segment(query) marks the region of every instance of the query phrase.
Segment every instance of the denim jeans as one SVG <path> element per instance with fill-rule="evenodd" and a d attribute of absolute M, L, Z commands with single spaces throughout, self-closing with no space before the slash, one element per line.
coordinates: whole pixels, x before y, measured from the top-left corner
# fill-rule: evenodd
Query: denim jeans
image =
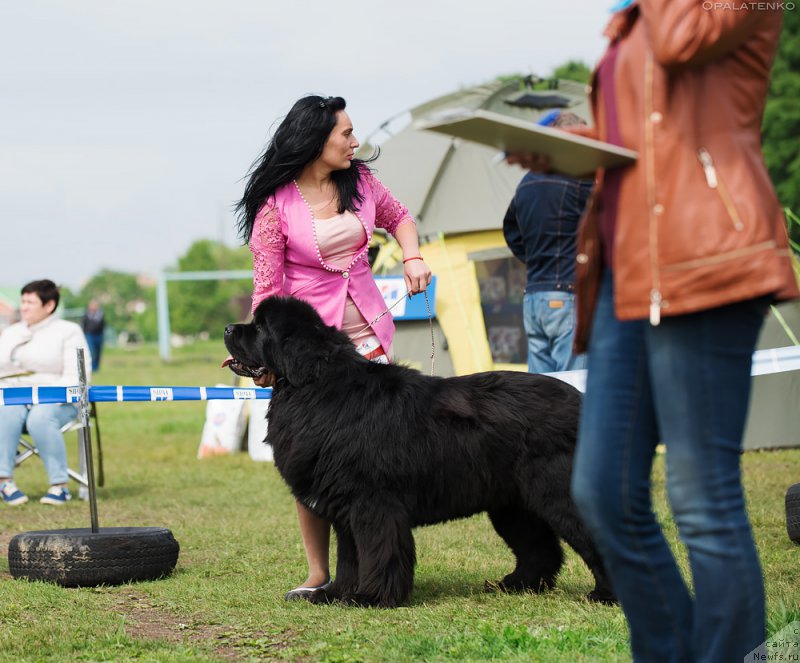
<path fill-rule="evenodd" d="M 37 447 L 49 478 L 50 485 L 68 483 L 68 469 L 65 443 L 60 428 L 76 417 L 78 412 L 76 406 L 69 404 L 42 404 L 33 406 L 29 409 L 23 405 L 0 407 L 0 477 L 12 477 L 19 438 L 25 425 Z"/>
<path fill-rule="evenodd" d="M 92 372 L 97 372 L 99 368 L 104 339 L 104 334 L 86 334 L 85 336 L 88 344 L 91 361 Z"/>
<path fill-rule="evenodd" d="M 629 624 L 634 661 L 739 661 L 765 639 L 764 589 L 761 569 L 747 516 L 740 472 L 741 441 L 749 402 L 751 358 L 767 306 L 766 297 L 689 315 L 662 318 L 660 326 L 652 326 L 646 321 L 618 321 L 614 315 L 611 275 L 605 274 L 595 315 L 589 348 L 587 384 L 572 482 L 573 497 L 599 548 Z M 666 443 L 666 477 L 668 500 L 682 541 L 688 551 L 694 594 L 688 590 L 653 511 L 651 500 L 651 468 L 657 443 Z"/>
<path fill-rule="evenodd" d="M 528 339 L 528 371 L 532 373 L 544 373 L 585 368 L 585 355 L 575 356 L 572 352 L 575 324 L 574 294 L 562 291 L 541 291 L 543 292 L 525 293 L 523 301 L 524 324 Z"/>

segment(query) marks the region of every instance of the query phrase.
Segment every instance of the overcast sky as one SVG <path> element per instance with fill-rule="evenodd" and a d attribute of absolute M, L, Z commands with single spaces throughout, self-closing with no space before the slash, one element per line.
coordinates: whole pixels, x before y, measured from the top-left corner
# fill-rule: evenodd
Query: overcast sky
<path fill-rule="evenodd" d="M 270 128 L 299 96 L 309 93 L 345 96 L 357 136 L 363 140 L 385 120 L 423 101 L 512 72 L 549 75 L 555 66 L 576 58 L 593 65 L 603 49 L 602 31 L 611 1 L 427 0 L 339 0 L 23 0 L 4 3 L 0 23 L 0 243 L 0 286 L 17 287 L 34 278 L 50 278 L 75 289 L 102 268 L 153 275 L 173 265 L 195 239 L 210 238 L 236 244 L 231 204 L 242 193 L 242 178 L 268 139 Z"/>

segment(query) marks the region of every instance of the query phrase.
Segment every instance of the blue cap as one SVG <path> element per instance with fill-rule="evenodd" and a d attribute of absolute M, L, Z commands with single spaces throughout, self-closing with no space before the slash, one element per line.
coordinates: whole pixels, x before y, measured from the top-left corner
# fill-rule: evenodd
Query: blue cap
<path fill-rule="evenodd" d="M 537 122 L 538 125 L 543 126 L 552 126 L 557 120 L 561 114 L 560 110 L 556 109 L 548 112 L 540 118 Z"/>
<path fill-rule="evenodd" d="M 620 0 L 611 7 L 609 11 L 612 13 L 616 13 L 624 10 L 628 8 L 635 3 L 635 0 Z"/>

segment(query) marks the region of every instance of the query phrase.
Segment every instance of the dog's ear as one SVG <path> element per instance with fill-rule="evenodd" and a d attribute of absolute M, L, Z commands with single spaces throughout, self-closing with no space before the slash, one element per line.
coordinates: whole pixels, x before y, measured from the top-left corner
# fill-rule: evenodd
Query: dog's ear
<path fill-rule="evenodd" d="M 256 324 L 260 325 L 263 332 L 263 355 L 269 358 L 278 375 L 294 386 L 301 386 L 321 380 L 331 355 L 331 336 L 337 333 L 335 328 L 326 326 L 315 310 L 308 304 L 296 299 L 284 297 L 273 297 L 268 299 L 258 307 L 255 317 Z"/>
<path fill-rule="evenodd" d="M 308 353 L 310 354 L 292 358 L 291 366 L 286 367 L 285 377 L 288 382 L 294 386 L 299 387 L 314 383 L 321 379 L 321 369 L 319 358 L 313 355 L 317 353 Z"/>
<path fill-rule="evenodd" d="M 335 327 L 328 327 L 320 320 L 312 325 L 304 327 L 296 333 L 284 339 L 282 345 L 282 349 L 277 358 L 282 364 L 283 373 L 289 383 L 298 386 L 310 384 L 325 378 L 326 368 L 329 364 L 332 351 L 330 340 L 331 333 L 336 333 Z"/>

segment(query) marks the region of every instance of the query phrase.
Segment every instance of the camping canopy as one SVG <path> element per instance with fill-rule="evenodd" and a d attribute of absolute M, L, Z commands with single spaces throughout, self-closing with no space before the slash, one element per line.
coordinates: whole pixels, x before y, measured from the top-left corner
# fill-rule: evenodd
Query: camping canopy
<path fill-rule="evenodd" d="M 366 140 L 359 152 L 360 157 L 369 156 L 379 144 L 382 156 L 373 164 L 378 177 L 409 210 L 417 221 L 419 234 L 423 239 L 445 234 L 488 230 L 501 228 L 504 214 L 524 171 L 518 167 L 507 165 L 493 148 L 418 129 L 416 123 L 434 120 L 457 111 L 484 109 L 533 122 L 554 108 L 569 110 L 589 121 L 588 102 L 584 85 L 571 81 L 551 81 L 546 89 L 535 89 L 529 80 L 518 79 L 510 82 L 495 81 L 461 90 L 426 102 L 386 122 Z"/>

